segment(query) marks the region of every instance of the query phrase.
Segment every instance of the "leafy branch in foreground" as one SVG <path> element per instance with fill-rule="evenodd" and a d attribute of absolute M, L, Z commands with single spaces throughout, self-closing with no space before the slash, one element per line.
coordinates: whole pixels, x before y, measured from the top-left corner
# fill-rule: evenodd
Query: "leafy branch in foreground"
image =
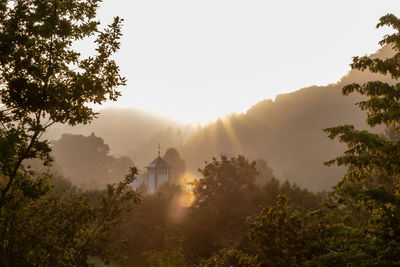
<path fill-rule="evenodd" d="M 7 266 L 87 266 L 88 256 L 95 256 L 101 258 L 104 262 L 118 261 L 120 255 L 115 251 L 111 240 L 113 236 L 113 227 L 120 222 L 121 215 L 130 210 L 133 205 L 139 203 L 140 195 L 131 190 L 130 184 L 136 177 L 138 169 L 132 168 L 129 174 L 119 184 L 109 185 L 108 189 L 103 192 L 98 191 L 88 192 L 75 192 L 68 190 L 61 194 L 49 193 L 34 201 L 20 194 L 20 202 L 27 202 L 18 209 L 5 213 L 6 216 L 1 218 L 1 224 L 7 226 L 1 233 L 2 239 L 8 242 L 2 242 L 0 248 L 0 261 Z"/>
<path fill-rule="evenodd" d="M 74 0 L 70 1 L 50 0 L 41 1 L 31 0 L 17 1 L 7 0 L 0 4 L 0 144 L 2 149 L 0 155 L 0 169 L 2 176 L 0 192 L 0 209 L 8 202 L 7 194 L 13 190 L 17 190 L 16 178 L 25 159 L 38 158 L 47 166 L 51 161 L 49 142 L 40 138 L 46 129 L 55 123 L 67 123 L 71 125 L 90 122 L 97 114 L 86 104 L 91 103 L 100 104 L 106 100 L 116 100 L 120 94 L 115 88 L 125 84 L 125 78 L 120 76 L 118 67 L 111 57 L 119 48 L 119 40 L 121 36 L 121 19 L 117 17 L 103 32 L 98 30 L 99 22 L 95 20 L 96 12 L 100 0 Z M 82 55 L 73 49 L 74 42 L 97 34 L 95 55 L 82 59 Z M 27 175 L 24 179 L 30 179 Z"/>
<path fill-rule="evenodd" d="M 365 130 L 356 130 L 351 124 L 325 129 L 331 139 L 338 138 L 347 145 L 348 149 L 343 155 L 326 163 L 328 165 L 334 164 L 347 166 L 349 170 L 337 186 L 334 193 L 345 217 L 354 218 L 356 213 L 360 216 L 345 225 L 351 231 L 343 231 L 343 240 L 347 240 L 346 249 L 341 249 L 337 246 L 327 255 L 320 259 L 323 263 L 325 258 L 332 262 L 341 262 L 341 264 L 392 266 L 399 265 L 400 247 L 400 184 L 400 143 L 398 138 L 392 140 L 383 136 L 371 133 Z M 362 84 L 351 84 L 343 87 L 343 94 L 347 95 L 356 92 L 366 96 L 366 100 L 362 101 L 357 104 L 361 109 L 367 111 L 367 122 L 370 126 L 385 125 L 393 128 L 399 135 L 400 109 L 400 84 L 396 82 L 400 76 L 400 20 L 392 14 L 388 14 L 380 19 L 377 27 L 389 26 L 394 29 L 395 33 L 385 36 L 379 44 L 390 46 L 394 52 L 393 56 L 385 59 L 364 57 L 354 57 L 351 65 L 353 69 L 388 75 L 393 79 L 393 84 L 380 81 L 372 81 Z"/>
<path fill-rule="evenodd" d="M 119 68 L 112 57 L 120 45 L 122 19 L 115 17 L 113 22 L 102 31 L 98 29 L 100 22 L 96 20 L 96 12 L 101 0 L 5 0 L 0 2 L 0 262 L 7 266 L 86 266 L 88 255 L 100 256 L 105 260 L 109 259 L 106 246 L 100 246 L 101 240 L 106 240 L 112 226 L 116 224 L 120 215 L 126 208 L 127 203 L 137 203 L 139 197 L 130 190 L 128 185 L 138 172 L 134 168 L 121 184 L 108 187 L 107 193 L 102 196 L 102 204 L 98 207 L 90 201 L 93 194 L 67 194 L 57 195 L 52 192 L 48 181 L 51 177 L 31 170 L 27 160 L 38 159 L 47 167 L 52 163 L 50 142 L 41 138 L 46 130 L 55 123 L 66 123 L 70 125 L 85 124 L 94 119 L 97 114 L 87 105 L 91 103 L 100 104 L 107 100 L 115 101 L 120 94 L 117 88 L 126 84 L 126 79 L 120 75 Z M 89 37 L 95 38 L 96 47 L 93 55 L 85 58 L 75 48 L 75 43 Z"/>

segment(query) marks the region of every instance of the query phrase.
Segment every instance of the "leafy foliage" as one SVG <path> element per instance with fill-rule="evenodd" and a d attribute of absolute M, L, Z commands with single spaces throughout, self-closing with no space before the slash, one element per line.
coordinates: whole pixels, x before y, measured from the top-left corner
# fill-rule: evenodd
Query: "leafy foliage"
<path fill-rule="evenodd" d="M 231 249 L 220 250 L 220 254 L 208 259 L 219 263 L 214 266 L 238 265 L 238 261 L 249 256 L 256 260 L 256 264 L 263 266 L 391 266 L 399 266 L 400 244 L 399 239 L 400 229 L 399 168 L 400 142 L 393 130 L 399 134 L 399 96 L 400 84 L 386 81 L 372 81 L 361 85 L 351 84 L 343 88 L 343 93 L 348 94 L 357 91 L 368 98 L 358 103 L 359 108 L 367 111 L 367 123 L 371 126 L 383 124 L 391 128 L 390 136 L 386 137 L 363 130 L 357 130 L 351 124 L 326 129 L 332 139 L 337 137 L 348 146 L 348 150 L 341 156 L 326 163 L 328 165 L 336 164 L 348 167 L 348 171 L 333 192 L 331 201 L 322 209 L 312 212 L 300 208 L 294 209 L 288 205 L 286 198 L 279 196 L 276 207 L 265 207 L 258 215 L 249 218 L 249 229 L 250 247 L 239 248 L 234 244 Z M 395 81 L 400 77 L 399 67 L 400 51 L 400 19 L 390 14 L 381 18 L 377 27 L 390 26 L 397 31 L 393 34 L 385 36 L 381 44 L 391 46 L 395 52 L 394 56 L 384 59 L 364 57 L 354 57 L 352 67 L 358 70 L 364 70 L 385 75 L 389 74 L 391 79 Z M 279 183 L 273 179 L 265 187 L 268 192 L 277 192 L 281 190 Z M 292 192 L 300 191 L 293 187 L 283 185 Z"/>
<path fill-rule="evenodd" d="M 257 171 L 255 167 L 256 163 L 254 162 L 249 162 L 245 157 L 241 156 L 229 159 L 222 155 L 220 162 L 214 157 L 211 163 L 206 164 L 205 168 L 200 170 L 199 171 L 203 178 L 199 180 L 194 189 L 195 201 L 193 206 L 200 209 L 205 208 L 213 209 L 216 215 L 226 212 L 226 205 L 232 201 L 238 201 L 237 198 L 244 195 L 242 192 L 247 190 L 253 186 L 257 175 Z"/>
<path fill-rule="evenodd" d="M 128 203 L 137 203 L 139 196 L 128 187 L 138 173 L 134 167 L 123 182 L 108 187 L 107 191 L 93 195 L 68 193 L 58 194 L 51 190 L 49 174 L 41 174 L 30 169 L 27 160 L 38 159 L 46 166 L 52 163 L 51 150 L 48 141 L 41 138 L 43 134 L 53 123 L 67 123 L 72 125 L 89 123 L 97 114 L 86 104 L 91 103 L 100 104 L 107 100 L 116 100 L 120 94 L 115 88 L 125 84 L 125 78 L 119 74 L 119 68 L 111 57 L 119 48 L 122 20 L 117 17 L 103 32 L 98 29 L 99 23 L 96 19 L 96 11 L 101 0 L 71 0 L 67 1 L 55 0 L 4 0 L 0 4 L 0 261 L 3 266 L 87 266 L 88 255 L 98 256 L 107 261 L 111 258 L 107 243 L 110 238 L 110 230 L 118 221 L 120 216 L 128 207 Z M 95 54 L 86 58 L 73 49 L 75 42 L 94 35 L 96 45 Z M 92 196 L 101 202 L 91 202 Z"/>
<path fill-rule="evenodd" d="M 333 244 L 332 252 L 321 258 L 322 263 L 327 259 L 346 264 L 352 263 L 367 266 L 373 265 L 386 266 L 399 266 L 400 244 L 398 237 L 400 233 L 399 195 L 400 153 L 400 143 L 398 139 L 388 138 L 365 131 L 356 130 L 352 125 L 345 125 L 326 129 L 330 138 L 337 138 L 348 145 L 348 149 L 345 154 L 327 163 L 327 165 L 335 164 L 348 166 L 349 170 L 336 188 L 335 195 L 339 203 L 342 207 L 343 215 L 352 218 L 351 223 L 346 223 L 347 231 L 339 231 L 347 244 L 344 250 Z M 359 108 L 367 111 L 367 123 L 371 126 L 383 124 L 393 128 L 398 132 L 398 125 L 400 118 L 400 106 L 399 83 L 392 84 L 380 81 L 372 81 L 362 84 L 351 84 L 344 87 L 342 92 L 346 95 L 355 92 L 365 95 L 367 99 L 358 103 Z M 395 52 L 393 57 L 383 59 L 364 57 L 353 57 L 352 69 L 362 70 L 389 75 L 396 81 L 399 77 L 400 41 L 400 20 L 392 14 L 388 14 L 380 19 L 377 27 L 391 26 L 396 32 L 385 36 L 379 44 L 391 46 Z M 354 213 L 360 215 L 360 220 L 354 219 Z"/>
<path fill-rule="evenodd" d="M 179 228 L 180 226 L 175 215 L 180 215 L 181 209 L 177 202 L 181 194 L 181 190 L 179 186 L 172 184 L 163 184 L 156 195 L 144 195 L 141 199 L 141 204 L 135 206 L 122 217 L 122 223 L 115 228 L 114 233 L 113 243 L 119 255 L 125 258 L 123 262 L 124 266 L 148 266 L 148 257 L 153 257 L 155 261 L 161 257 L 169 257 L 167 253 L 178 253 L 180 249 L 181 243 Z M 176 255 L 170 257 L 174 259 Z"/>
<path fill-rule="evenodd" d="M 144 253 L 147 259 L 147 263 L 151 266 L 158 267 L 184 267 L 188 266 L 187 261 L 186 263 L 185 257 L 182 246 L 179 240 L 168 239 L 170 240 L 166 240 L 166 245 L 164 250 L 160 251 L 149 251 Z"/>
<path fill-rule="evenodd" d="M 132 204 L 139 203 L 139 196 L 131 190 L 129 184 L 136 178 L 137 170 L 132 168 L 130 174 L 125 177 L 124 181 L 114 185 L 109 185 L 107 189 L 102 192 L 96 191 L 83 193 L 69 188 L 60 194 L 49 193 L 35 200 L 23 194 L 13 195 L 15 206 L 3 214 L 0 220 L 2 241 L 0 245 L 0 258 L 3 265 L 10 266 L 69 266 L 73 265 L 86 266 L 89 256 L 97 256 L 107 262 L 111 260 L 119 260 L 110 241 L 113 237 L 113 229 L 120 221 L 121 215 L 131 208 Z"/>
<path fill-rule="evenodd" d="M 186 239 L 184 242 L 185 249 L 194 254 L 190 256 L 195 262 L 199 257 L 208 258 L 213 252 L 226 247 L 230 247 L 233 243 L 238 242 L 245 236 L 246 221 L 246 217 L 254 213 L 257 208 L 256 202 L 258 191 L 254 183 L 257 175 L 256 163 L 248 161 L 244 156 L 240 156 L 229 159 L 223 155 L 219 161 L 215 158 L 202 169 L 198 171 L 204 176 L 194 184 L 194 195 L 195 199 L 186 216 L 184 224 L 184 235 Z"/>
<path fill-rule="evenodd" d="M 329 215 L 322 210 L 313 211 L 309 210 L 307 211 L 302 207 L 295 208 L 288 204 L 288 198 L 284 195 L 279 195 L 275 206 L 268 207 L 266 206 L 256 215 L 248 217 L 247 241 L 240 244 L 236 244 L 232 247 L 223 249 L 203 263 L 206 266 L 304 266 L 311 263 L 314 258 L 324 255 L 328 252 L 328 240 L 334 235 L 330 228 L 331 223 L 327 219 Z"/>
<path fill-rule="evenodd" d="M 281 195 L 278 199 L 276 207 L 264 207 L 257 216 L 249 218 L 249 237 L 257 248 L 258 262 L 266 266 L 300 266 L 310 259 L 314 256 L 325 252 L 325 247 L 323 243 L 324 226 L 319 223 L 320 217 L 317 212 L 307 212 L 302 208 L 298 208 L 294 210 L 288 205 L 288 200 L 285 196 Z"/>
<path fill-rule="evenodd" d="M 125 79 L 119 75 L 119 69 L 115 62 L 110 58 L 119 48 L 120 29 L 122 20 L 117 17 L 103 32 L 98 30 L 99 22 L 95 20 L 96 9 L 100 0 L 83 1 L 79 0 L 65 1 L 54 0 L 38 1 L 34 0 L 20 1 L 10 1 L 1 2 L 0 17 L 0 40 L 0 101 L 2 105 L 0 111 L 0 145 L 3 149 L 0 155 L 0 169 L 3 176 L 0 199 L 0 207 L 2 207 L 11 188 L 17 185 L 15 181 L 23 161 L 32 158 L 40 158 L 46 165 L 51 162 L 49 143 L 45 140 L 40 140 L 41 134 L 55 122 L 74 124 L 90 122 L 96 114 L 86 103 L 100 104 L 107 99 L 116 100 L 120 93 L 114 88 L 125 83 Z M 81 54 L 72 48 L 75 41 L 95 35 L 97 34 L 95 56 L 82 59 Z"/>
<path fill-rule="evenodd" d="M 188 207 L 181 202 L 185 192 L 178 186 L 173 184 L 165 184 L 160 187 L 157 194 L 144 196 L 140 205 L 134 207 L 131 212 L 124 215 L 124 222 L 117 228 L 115 240 L 127 240 L 127 246 L 118 246 L 119 254 L 126 256 L 123 266 L 159 266 L 172 262 L 181 262 L 177 259 L 184 259 L 186 266 L 237 266 L 259 264 L 255 246 L 253 240 L 248 240 L 249 226 L 247 222 L 248 216 L 256 216 L 259 211 L 259 205 L 270 206 L 275 206 L 279 194 L 286 193 L 294 197 L 290 202 L 293 206 L 298 207 L 305 205 L 306 213 L 322 206 L 322 196 L 317 195 L 286 182 L 282 184 L 275 178 L 269 179 L 262 188 L 254 183 L 254 175 L 258 175 L 256 165 L 242 156 L 232 158 L 221 157 L 206 164 L 201 171 L 206 175 L 194 184 L 194 189 L 198 194 L 197 201 L 204 199 L 209 202 L 205 205 L 198 203 Z M 218 181 L 222 185 L 209 190 L 196 191 L 198 187 L 210 184 L 218 185 Z M 233 179 L 244 182 L 235 189 L 230 188 Z M 219 215 L 217 208 L 224 209 L 223 215 Z M 213 199 L 209 196 L 218 196 Z"/>
<path fill-rule="evenodd" d="M 257 257 L 254 257 L 247 254 L 240 250 L 234 249 L 223 249 L 219 251 L 219 253 L 201 264 L 202 267 L 217 267 L 232 266 L 255 267 L 261 266 L 257 261 Z"/>

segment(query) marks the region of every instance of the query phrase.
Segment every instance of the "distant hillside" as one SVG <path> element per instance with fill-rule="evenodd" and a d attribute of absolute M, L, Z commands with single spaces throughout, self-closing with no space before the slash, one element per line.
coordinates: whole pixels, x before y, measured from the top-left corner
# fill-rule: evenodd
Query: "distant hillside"
<path fill-rule="evenodd" d="M 162 153 L 171 147 L 177 148 L 187 165 L 187 169 L 196 173 L 197 169 L 203 167 L 205 161 L 223 154 L 230 156 L 242 154 L 254 159 L 265 159 L 278 178 L 286 179 L 313 190 L 330 189 L 344 173 L 344 168 L 322 166 L 324 162 L 341 154 L 346 149 L 343 145 L 328 139 L 322 129 L 342 124 L 353 124 L 359 128 L 366 128 L 366 113 L 361 111 L 354 104 L 362 99 L 357 95 L 343 96 L 341 92 L 344 85 L 354 82 L 360 83 L 378 79 L 392 82 L 386 77 L 365 72 L 351 71 L 337 83 L 326 86 L 312 86 L 287 94 L 277 96 L 275 100 L 262 100 L 243 114 L 234 114 L 196 129 L 172 120 L 134 109 L 110 108 L 101 110 L 99 117 L 90 124 L 73 127 L 59 125 L 51 129 L 46 138 L 56 140 L 60 138 L 62 133 L 67 133 L 89 135 L 93 132 L 104 140 L 110 147 L 110 155 L 127 155 L 141 169 L 156 156 L 158 143 L 161 143 Z M 370 57 L 390 57 L 391 50 L 385 47 Z"/>
<path fill-rule="evenodd" d="M 157 150 L 158 142 L 160 142 L 164 151 L 168 148 L 163 146 L 181 146 L 184 142 L 191 131 L 191 127 L 177 122 L 172 119 L 159 116 L 135 109 L 125 108 L 107 108 L 101 110 L 97 118 L 87 125 L 80 125 L 73 127 L 66 125 L 54 125 L 47 133 L 46 138 L 53 140 L 58 140 L 63 133 L 90 135 L 93 131 L 97 136 L 101 137 L 110 148 L 110 154 L 118 156 L 126 155 L 130 157 L 138 167 L 142 167 L 157 154 Z"/>
<path fill-rule="evenodd" d="M 343 153 L 345 147 L 335 141 L 331 141 L 323 131 L 324 128 L 345 124 L 353 124 L 358 128 L 367 128 L 365 121 L 366 117 L 365 112 L 360 111 L 354 104 L 360 100 L 360 95 L 343 96 L 341 92 L 344 85 L 354 82 L 362 82 L 379 79 L 391 82 L 388 78 L 382 76 L 364 72 L 351 71 L 337 83 L 322 87 L 316 86 L 306 88 L 287 94 L 277 96 L 275 100 L 264 100 L 255 105 L 244 114 L 235 114 L 210 124 L 197 131 L 188 141 L 182 149 L 182 156 L 188 164 L 189 168 L 194 169 L 204 164 L 204 160 L 221 154 L 234 155 L 240 153 L 254 159 L 259 158 L 265 159 L 279 178 L 286 179 L 313 190 L 330 189 L 340 178 L 344 172 L 344 168 L 322 166 L 324 162 Z M 387 49 L 382 49 L 372 56 L 387 57 L 391 50 Z"/>

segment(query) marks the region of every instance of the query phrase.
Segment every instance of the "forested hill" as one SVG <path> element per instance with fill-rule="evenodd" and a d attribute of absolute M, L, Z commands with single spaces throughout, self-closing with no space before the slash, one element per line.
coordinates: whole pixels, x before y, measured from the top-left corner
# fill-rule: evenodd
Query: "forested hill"
<path fill-rule="evenodd" d="M 102 109 L 97 119 L 93 120 L 90 124 L 71 127 L 63 124 L 54 125 L 46 134 L 46 138 L 53 140 L 58 140 L 63 133 L 90 135 L 93 131 L 96 136 L 100 136 L 110 148 L 110 154 L 118 156 L 125 155 L 130 157 L 138 167 L 143 167 L 156 156 L 158 142 L 162 144 L 164 149 L 168 146 L 173 147 L 177 147 L 182 145 L 186 137 L 191 131 L 191 126 L 177 122 L 172 119 L 149 113 L 141 110 L 129 108 L 117 108 L 114 107 Z"/>
<path fill-rule="evenodd" d="M 254 159 L 259 158 L 265 159 L 272 168 L 278 178 L 286 179 L 313 190 L 330 189 L 339 179 L 344 172 L 343 168 L 323 166 L 323 162 L 341 154 L 346 147 L 336 141 L 331 141 L 323 131 L 324 128 L 345 124 L 353 124 L 358 128 L 366 128 L 366 113 L 359 110 L 355 103 L 362 99 L 359 95 L 342 96 L 342 89 L 346 84 L 379 79 L 383 81 L 384 77 L 365 72 L 354 71 L 351 71 L 337 83 L 322 87 L 314 86 L 306 88 L 287 94 L 277 96 L 275 100 L 264 100 L 255 105 L 244 114 L 235 114 L 210 124 L 197 131 L 182 149 L 183 158 L 187 161 L 188 167 L 194 169 L 204 164 L 204 160 L 220 154 L 233 155 L 241 153 Z M 373 56 L 385 57 L 390 53 L 390 49 L 381 49 Z"/>
<path fill-rule="evenodd" d="M 313 190 L 330 189 L 339 179 L 344 172 L 344 168 L 326 167 L 322 163 L 342 153 L 346 147 L 336 141 L 330 141 L 322 129 L 342 124 L 353 124 L 359 128 L 366 128 L 365 120 L 366 116 L 355 104 L 361 99 L 359 95 L 342 96 L 342 89 L 346 84 L 379 79 L 383 80 L 383 76 L 352 70 L 336 84 L 325 86 L 314 86 L 301 89 L 292 93 L 277 96 L 275 101 L 265 100 L 258 103 L 243 114 L 234 114 L 199 128 L 177 123 L 172 120 L 133 109 L 111 108 L 102 110 L 98 118 L 89 125 L 82 125 L 75 127 L 60 125 L 53 127 L 48 134 L 48 139 L 58 140 L 62 133 L 68 133 L 89 135 L 93 132 L 103 139 L 110 148 L 110 155 L 127 155 L 141 169 L 155 157 L 160 142 L 163 151 L 170 147 L 178 149 L 189 170 L 196 173 L 198 168 L 204 167 L 204 162 L 223 154 L 230 156 L 242 154 L 252 159 L 264 158 L 280 180 L 286 179 Z M 382 49 L 372 56 L 389 57 L 390 49 Z"/>

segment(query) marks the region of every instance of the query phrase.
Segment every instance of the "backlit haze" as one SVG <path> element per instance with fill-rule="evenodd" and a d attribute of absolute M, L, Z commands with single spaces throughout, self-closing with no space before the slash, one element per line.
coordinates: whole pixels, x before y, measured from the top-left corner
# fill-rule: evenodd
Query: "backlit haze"
<path fill-rule="evenodd" d="M 194 123 L 204 123 L 233 112 L 243 112 L 261 100 L 312 85 L 324 85 L 338 81 L 349 69 L 352 56 L 374 53 L 379 47 L 378 42 L 384 34 L 388 33 L 387 29 L 376 30 L 375 27 L 380 17 L 388 13 L 399 15 L 400 1 L 346 0 L 325 1 L 317 0 L 266 1 L 208 0 L 197 1 L 187 0 L 143 0 L 139 1 L 115 0 L 105 0 L 99 10 L 99 17 L 102 22 L 110 23 L 114 14 L 124 18 L 122 45 L 116 59 L 128 81 L 127 87 L 121 88 L 122 95 L 117 102 L 108 103 L 103 106 L 131 107 L 173 118 L 180 121 Z"/>

